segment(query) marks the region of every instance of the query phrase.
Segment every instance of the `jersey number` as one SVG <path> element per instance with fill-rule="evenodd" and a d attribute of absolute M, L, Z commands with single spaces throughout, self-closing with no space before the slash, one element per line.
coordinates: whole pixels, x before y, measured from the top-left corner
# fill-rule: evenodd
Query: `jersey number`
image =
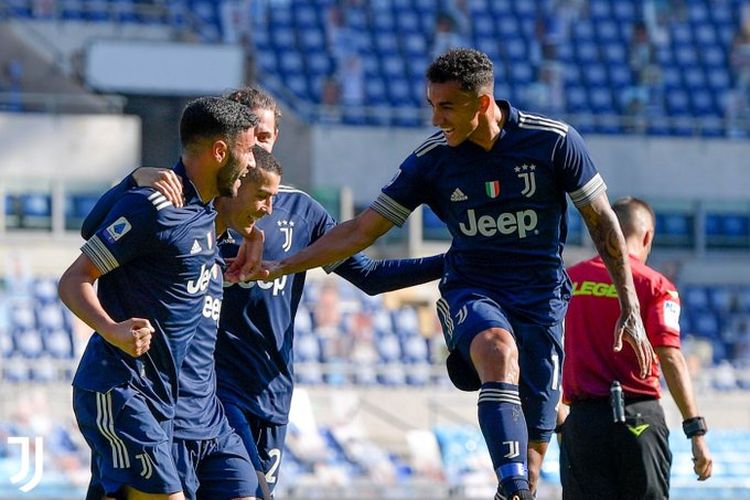
<path fill-rule="evenodd" d="M 266 473 L 265 476 L 267 483 L 272 484 L 276 482 L 276 478 L 275 475 L 280 464 L 281 453 L 281 449 L 274 448 L 269 451 L 269 457 L 274 460 L 270 468 Z"/>

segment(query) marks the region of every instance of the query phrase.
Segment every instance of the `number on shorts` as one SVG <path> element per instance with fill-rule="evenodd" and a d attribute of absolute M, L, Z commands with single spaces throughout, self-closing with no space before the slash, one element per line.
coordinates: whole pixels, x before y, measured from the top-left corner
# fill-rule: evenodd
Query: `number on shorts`
<path fill-rule="evenodd" d="M 551 390 L 555 391 L 559 390 L 559 378 L 560 368 L 559 357 L 557 353 L 552 353 L 551 357 L 553 366 L 553 371 L 551 385 Z"/>
<path fill-rule="evenodd" d="M 276 482 L 276 478 L 275 475 L 280 464 L 281 450 L 277 448 L 269 450 L 269 455 L 274 461 L 267 473 L 266 472 L 265 476 L 267 483 L 272 484 Z"/>

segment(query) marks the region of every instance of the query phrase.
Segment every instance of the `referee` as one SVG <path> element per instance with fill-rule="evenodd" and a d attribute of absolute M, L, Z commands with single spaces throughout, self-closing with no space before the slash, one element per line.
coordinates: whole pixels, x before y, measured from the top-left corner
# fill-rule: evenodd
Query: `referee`
<path fill-rule="evenodd" d="M 664 499 L 669 497 L 669 478 L 672 456 L 668 446 L 668 431 L 660 403 L 659 367 L 655 361 L 646 379 L 639 378 L 637 361 L 633 349 L 613 345 L 613 334 L 619 314 L 617 295 L 601 258 L 596 257 L 572 267 L 568 271 L 574 286 L 573 295 L 565 321 L 565 360 L 563 372 L 563 399 L 569 406 L 569 413 L 561 426 L 561 476 L 564 499 L 607 500 Z M 695 473 L 701 481 L 711 476 L 712 460 L 704 435 L 707 430 L 705 420 L 699 415 L 684 357 L 681 352 L 679 323 L 680 303 L 675 286 L 661 274 L 645 265 L 654 237 L 655 220 L 653 211 L 647 203 L 635 198 L 623 198 L 614 203 L 613 208 L 620 222 L 627 244 L 636 292 L 640 301 L 642 318 L 650 341 L 656 351 L 668 388 L 683 417 L 683 431 L 691 441 Z"/>

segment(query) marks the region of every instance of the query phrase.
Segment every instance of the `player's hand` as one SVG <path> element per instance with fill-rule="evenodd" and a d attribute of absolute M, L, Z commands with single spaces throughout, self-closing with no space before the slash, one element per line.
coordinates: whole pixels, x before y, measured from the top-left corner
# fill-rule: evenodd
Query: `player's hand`
<path fill-rule="evenodd" d="M 262 267 L 263 271 L 266 275 L 265 281 L 271 281 L 285 274 L 281 265 L 281 261 L 262 261 Z"/>
<path fill-rule="evenodd" d="M 618 320 L 615 331 L 614 351 L 619 353 L 622 349 L 622 343 L 623 339 L 631 345 L 636 355 L 639 367 L 639 374 L 640 378 L 646 378 L 651 370 L 655 355 L 652 347 L 648 339 L 638 310 L 623 310 Z"/>
<path fill-rule="evenodd" d="M 238 251 L 237 257 L 231 261 L 224 275 L 225 279 L 232 283 L 266 279 L 266 275 L 261 265 L 262 261 L 264 240 L 264 232 L 255 226 L 249 236 L 244 238 L 242 243 Z"/>
<path fill-rule="evenodd" d="M 104 336 L 105 340 L 134 358 L 142 355 L 150 349 L 150 343 L 152 335 L 155 331 L 147 319 L 137 318 L 132 318 L 122 322 L 116 323 L 112 330 L 108 332 Z"/>
<path fill-rule="evenodd" d="M 693 469 L 697 476 L 699 481 L 703 481 L 709 478 L 712 474 L 712 458 L 707 446 L 704 436 L 696 436 L 691 439 L 692 443 Z"/>
<path fill-rule="evenodd" d="M 183 191 L 182 180 L 173 170 L 167 169 L 148 167 L 140 167 L 133 172 L 133 177 L 136 183 L 140 187 L 152 187 L 161 193 L 176 207 L 183 207 Z"/>

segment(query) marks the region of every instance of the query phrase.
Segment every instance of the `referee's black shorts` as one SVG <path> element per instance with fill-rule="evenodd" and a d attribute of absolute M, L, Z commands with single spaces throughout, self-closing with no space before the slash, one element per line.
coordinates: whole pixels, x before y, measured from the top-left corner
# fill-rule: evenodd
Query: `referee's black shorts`
<path fill-rule="evenodd" d="M 564 500 L 647 500 L 665 499 L 669 497 L 669 477 L 672 457 L 668 444 L 669 432 L 665 422 L 663 410 L 657 399 L 626 403 L 626 423 L 614 423 L 608 399 L 574 402 L 561 431 L 560 466 Z"/>

